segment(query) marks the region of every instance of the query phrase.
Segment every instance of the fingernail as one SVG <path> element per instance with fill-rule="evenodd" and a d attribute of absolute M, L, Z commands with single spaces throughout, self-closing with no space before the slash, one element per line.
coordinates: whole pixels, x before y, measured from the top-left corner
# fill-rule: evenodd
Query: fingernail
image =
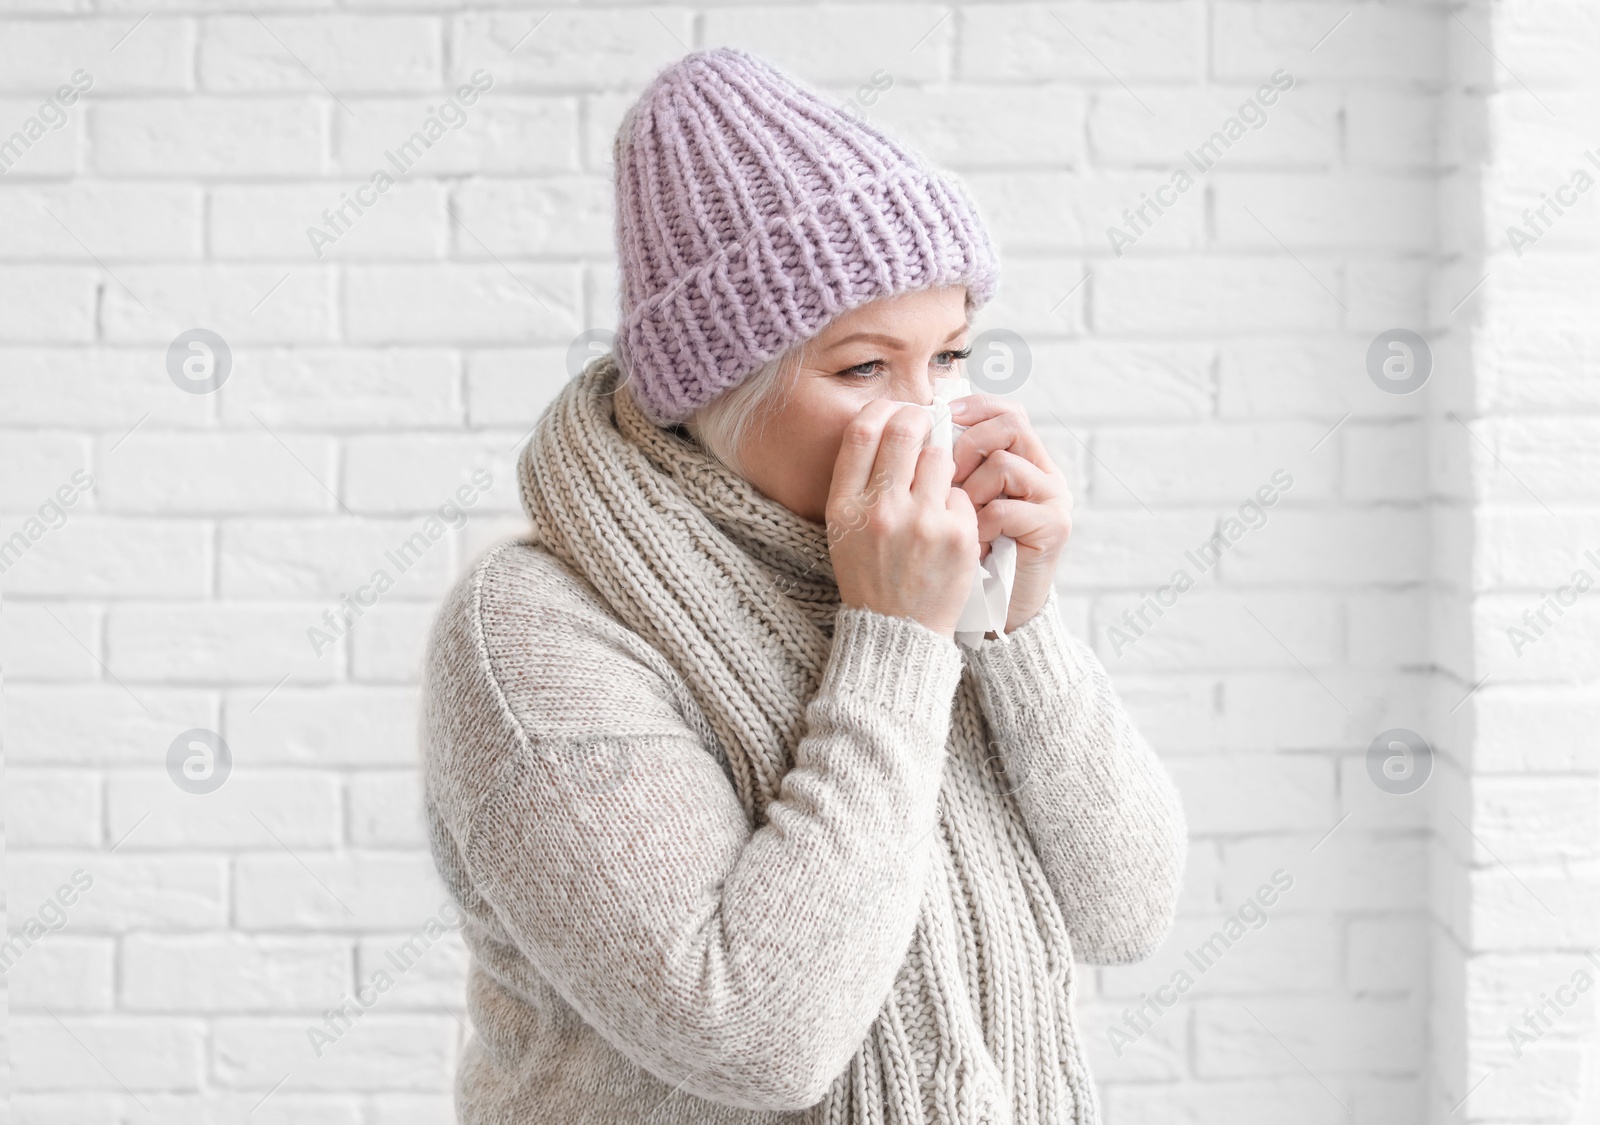
<path fill-rule="evenodd" d="M 957 400 L 950 404 L 950 409 L 952 417 L 966 414 L 967 404 L 963 401 Z"/>

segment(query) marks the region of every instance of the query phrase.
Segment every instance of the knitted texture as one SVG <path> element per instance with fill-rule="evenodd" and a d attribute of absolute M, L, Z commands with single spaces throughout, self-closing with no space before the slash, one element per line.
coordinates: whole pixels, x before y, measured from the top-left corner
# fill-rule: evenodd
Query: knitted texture
<path fill-rule="evenodd" d="M 425 805 L 435 861 L 465 916 L 472 1025 L 456 1079 L 457 1120 L 669 1125 L 1095 1123 L 1100 1114 L 1073 1019 L 1074 957 L 1108 964 L 1151 952 L 1171 922 L 1186 847 L 1183 816 L 1171 781 L 1129 722 L 1094 655 L 1061 627 L 1053 591 L 1042 611 L 1014 631 L 968 652 L 913 620 L 840 605 L 823 528 L 768 499 L 680 433 L 651 424 L 606 356 L 562 387 L 521 456 L 518 476 L 534 533 L 490 550 L 445 601 L 428 642 L 424 703 Z"/>
<path fill-rule="evenodd" d="M 963 191 L 871 125 L 855 119 L 757 57 L 730 47 L 690 53 L 655 77 L 623 118 L 613 149 L 622 313 L 616 354 L 635 381 L 646 417 L 663 426 L 681 420 L 844 311 L 901 291 L 965 284 L 969 313 L 986 303 L 998 289 L 999 265 L 977 211 Z"/>

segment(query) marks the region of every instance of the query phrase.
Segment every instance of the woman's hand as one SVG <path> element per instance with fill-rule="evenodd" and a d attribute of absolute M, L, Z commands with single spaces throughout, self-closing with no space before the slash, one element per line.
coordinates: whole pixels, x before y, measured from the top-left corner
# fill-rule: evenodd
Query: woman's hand
<path fill-rule="evenodd" d="M 973 394 L 951 401 L 953 422 L 969 428 L 955 436 L 953 482 L 971 498 L 978 515 L 978 534 L 986 555 L 989 543 L 1002 534 L 1012 537 L 1018 543 L 1016 574 L 1005 629 L 1008 633 L 1030 619 L 1042 606 L 1052 586 L 1056 568 L 1071 531 L 1072 497 L 1064 475 L 1054 466 L 1021 405 L 1014 400 L 987 394 Z"/>
<path fill-rule="evenodd" d="M 880 398 L 867 404 L 846 426 L 834 469 L 826 509 L 830 553 L 842 604 L 915 619 L 950 639 L 970 592 L 979 559 L 979 524 L 972 500 L 963 489 L 952 487 L 952 455 L 937 447 L 922 448 L 932 425 L 926 410 Z"/>

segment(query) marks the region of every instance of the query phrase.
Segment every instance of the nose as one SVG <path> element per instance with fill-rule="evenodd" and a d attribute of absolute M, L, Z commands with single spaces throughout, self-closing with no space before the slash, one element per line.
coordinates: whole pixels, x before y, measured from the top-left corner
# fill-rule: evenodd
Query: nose
<path fill-rule="evenodd" d="M 934 402 L 931 376 L 925 372 L 912 378 L 909 385 L 903 388 L 902 401 L 917 403 L 921 405 L 930 405 Z"/>

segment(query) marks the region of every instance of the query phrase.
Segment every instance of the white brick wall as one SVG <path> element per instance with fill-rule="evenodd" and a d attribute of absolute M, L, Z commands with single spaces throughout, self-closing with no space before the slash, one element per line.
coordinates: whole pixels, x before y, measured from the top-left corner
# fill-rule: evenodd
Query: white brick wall
<path fill-rule="evenodd" d="M 609 156 L 616 121 L 645 80 L 689 47 L 738 43 L 826 87 L 966 181 L 1002 247 L 1005 289 L 984 320 L 1026 336 L 1036 371 L 1019 393 L 1076 488 L 1079 520 L 1061 581 L 1066 620 L 1094 643 L 1184 791 L 1194 833 L 1180 919 L 1164 949 L 1142 965 L 1082 971 L 1080 1016 L 1110 1125 L 1596 1121 L 1595 994 L 1561 1010 L 1519 1058 L 1506 1032 L 1583 968 L 1600 935 L 1600 593 L 1581 599 L 1518 656 L 1505 633 L 1600 550 L 1597 193 L 1586 194 L 1520 257 L 1504 233 L 1594 150 L 1596 9 L 1580 3 L 1067 0 L 1054 4 L 558 4 L 553 11 L 417 0 L 160 3 L 12 0 L 0 20 L 0 143 L 80 68 L 94 83 L 0 181 L 0 541 L 66 485 L 74 501 L 3 575 L 9 927 L 52 926 L 7 972 L 12 1100 L 19 1123 L 249 1120 L 317 1125 L 418 1125 L 450 1121 L 450 1082 L 464 1028 L 460 942 L 438 945 L 319 1059 L 306 1036 L 444 902 L 417 813 L 415 715 L 419 646 L 437 600 L 473 554 L 520 526 L 513 452 L 561 381 L 573 337 L 615 323 Z M 479 67 L 494 84 L 405 176 L 318 257 L 307 234 Z M 1106 235 L 1279 69 L 1294 85 L 1120 257 Z M 474 490 L 465 525 L 431 549 L 339 640 L 317 653 L 306 634 L 463 484 Z M 1418 394 L 1384 394 L 1366 373 L 1373 335 L 1396 327 L 1422 332 L 1434 349 L 1434 376 Z M 1392 727 L 1418 731 L 1438 755 L 1419 793 L 1385 793 L 1368 775 L 1367 746 Z M 166 374 L 169 342 L 200 326 L 226 339 L 234 367 L 216 394 L 185 394 Z M 196 727 L 225 736 L 235 768 L 215 793 L 185 793 L 167 773 L 168 746 Z M 1188 958 L 1280 868 L 1294 884 L 1203 973 Z M 1294 479 L 1210 567 L 1190 559 L 1280 469 Z M 1134 1042 L 1118 1041 L 1125 1014 L 1187 967 L 1196 982 Z M 1156 603 L 1181 568 L 1194 587 Z"/>

